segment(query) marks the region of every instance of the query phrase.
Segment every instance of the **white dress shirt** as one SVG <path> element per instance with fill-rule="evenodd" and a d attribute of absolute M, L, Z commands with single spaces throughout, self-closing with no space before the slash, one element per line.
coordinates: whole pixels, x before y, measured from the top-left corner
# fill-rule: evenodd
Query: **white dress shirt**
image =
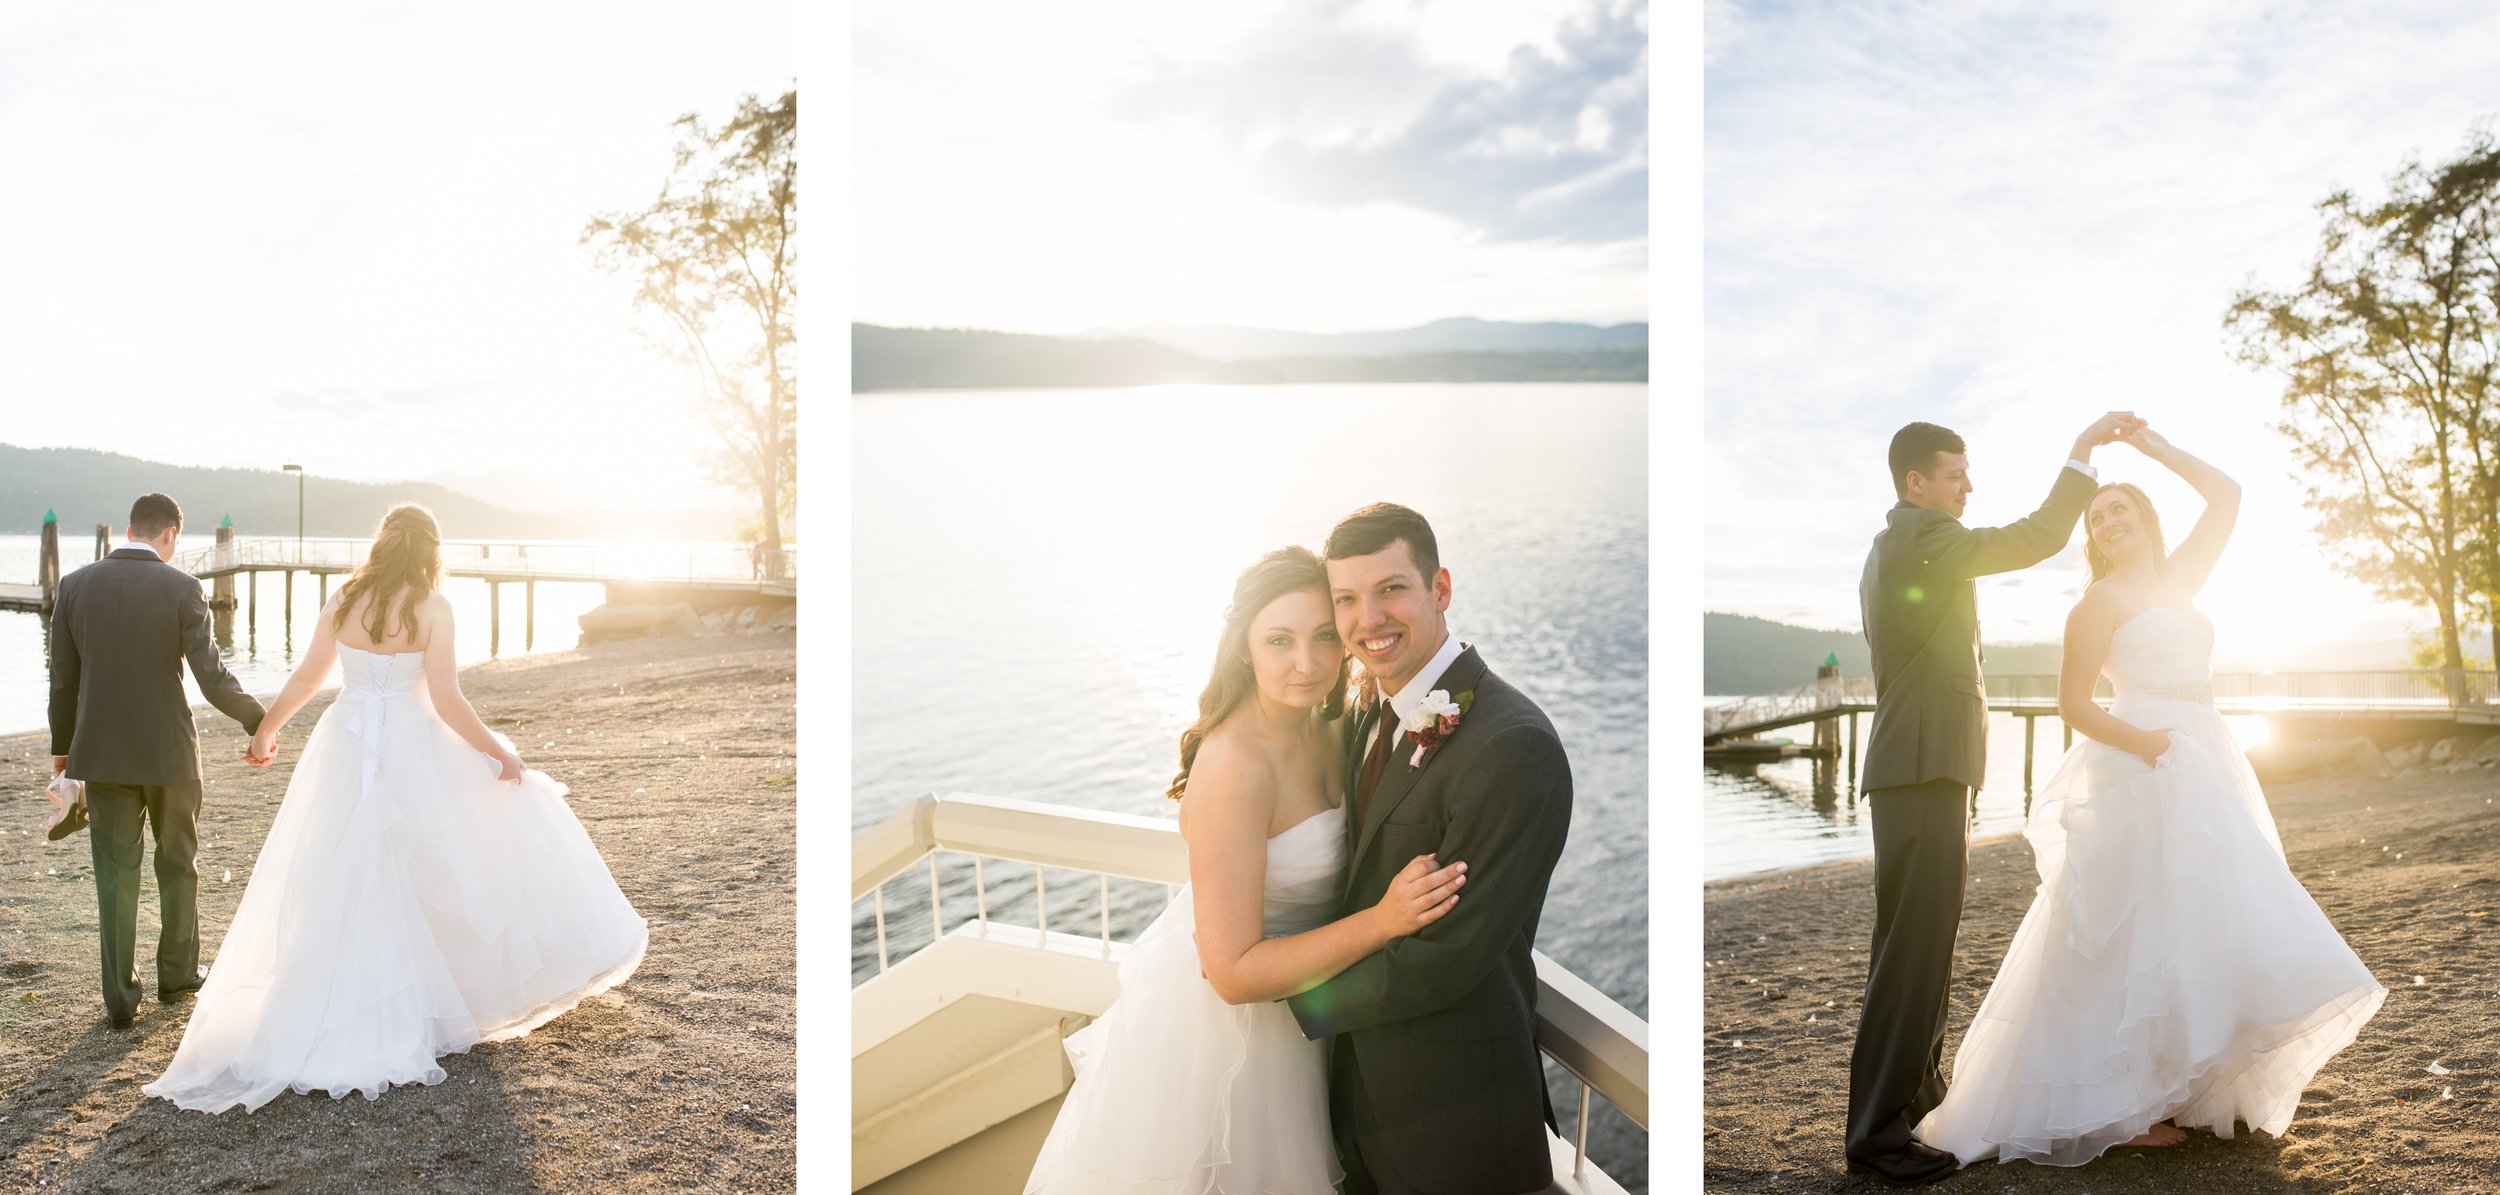
<path fill-rule="evenodd" d="M 1419 671 L 1398 692 L 1386 694 L 1390 713 L 1401 726 L 1416 713 L 1437 682 L 1467 647 L 1445 628 L 1445 639 L 1441 646 Z M 1378 740 L 1376 729 L 1373 737 L 1366 741 L 1365 759 Z"/>
<path fill-rule="evenodd" d="M 135 540 L 126 540 L 121 549 L 137 549 L 146 551 L 161 560 L 165 559 L 155 548 L 151 543 Z"/>

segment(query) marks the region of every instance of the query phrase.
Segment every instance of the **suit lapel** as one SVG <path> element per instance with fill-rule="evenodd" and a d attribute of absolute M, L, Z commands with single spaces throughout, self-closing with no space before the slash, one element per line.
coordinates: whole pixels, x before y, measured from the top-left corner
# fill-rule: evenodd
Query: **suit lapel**
<path fill-rule="evenodd" d="M 1359 861 L 1388 815 L 1411 793 L 1425 771 L 1433 766 L 1456 736 L 1466 733 L 1467 719 L 1461 716 L 1458 727 L 1440 745 L 1425 753 L 1420 767 L 1410 763 L 1416 748 L 1401 736 L 1391 747 L 1392 753 L 1362 823 L 1350 858 Z M 1430 688 L 1455 694 L 1474 690 L 1487 670 L 1475 650 L 1469 646 Z M 1383 716 L 1395 716 L 1385 697 L 1378 705 Z M 1370 733 L 1377 734 L 1376 723 Z"/>

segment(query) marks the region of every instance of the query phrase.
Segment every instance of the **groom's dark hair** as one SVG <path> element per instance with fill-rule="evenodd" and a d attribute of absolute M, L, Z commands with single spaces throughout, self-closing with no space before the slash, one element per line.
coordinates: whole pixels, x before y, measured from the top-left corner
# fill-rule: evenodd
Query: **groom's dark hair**
<path fill-rule="evenodd" d="M 179 530 L 183 524 L 183 516 L 179 505 L 168 495 L 152 492 L 141 496 L 134 502 L 129 519 L 129 527 L 132 534 L 139 538 L 151 538 L 169 529 Z"/>
<path fill-rule="evenodd" d="M 1322 550 L 1326 559 L 1343 559 L 1370 555 L 1385 549 L 1393 542 L 1405 540 L 1425 582 L 1429 583 L 1439 569 L 1437 543 L 1428 521 L 1412 509 L 1392 503 L 1374 503 L 1343 517 L 1331 531 Z"/>
<path fill-rule="evenodd" d="M 1907 498 L 1907 475 L 1911 470 L 1926 474 L 1933 469 L 1937 455 L 1941 453 L 1967 453 L 1966 444 L 1958 434 L 1939 425 L 1925 422 L 1912 422 L 1901 428 L 1891 440 L 1888 461 L 1897 498 Z"/>

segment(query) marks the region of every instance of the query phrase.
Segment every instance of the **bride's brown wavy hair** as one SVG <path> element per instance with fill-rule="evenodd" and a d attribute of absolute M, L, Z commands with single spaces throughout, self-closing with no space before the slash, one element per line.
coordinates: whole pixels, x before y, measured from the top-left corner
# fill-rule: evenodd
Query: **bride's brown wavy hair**
<path fill-rule="evenodd" d="M 1326 603 L 1330 588 L 1321 558 L 1307 548 L 1292 545 L 1265 553 L 1239 576 L 1230 602 L 1226 608 L 1211 675 L 1199 698 L 1199 717 L 1179 736 L 1180 765 L 1165 794 L 1172 800 L 1182 800 L 1193 761 L 1207 733 L 1223 721 L 1256 689 L 1255 675 L 1247 657 L 1249 624 L 1267 605 L 1282 596 L 1304 589 L 1316 590 Z M 1332 720 L 1341 715 L 1347 695 L 1351 655 L 1341 660 L 1339 673 L 1320 709 L 1322 718 Z"/>
<path fill-rule="evenodd" d="M 439 529 L 434 517 L 425 507 L 412 503 L 393 506 L 380 521 L 368 557 L 340 588 L 333 630 L 345 627 L 350 612 L 361 599 L 368 602 L 361 624 L 376 645 L 390 641 L 393 601 L 399 602 L 397 626 L 413 634 L 416 628 L 416 607 L 440 587 L 442 570 Z"/>
<path fill-rule="evenodd" d="M 2167 559 L 2167 549 L 2158 514 L 2145 492 L 2133 483 L 2118 482 L 2102 485 L 2087 504 L 2085 553 L 2091 580 L 2098 581 L 2108 575 L 2115 565 L 2099 548 L 2089 529 L 2089 509 L 2103 495 L 2117 490 L 2133 499 L 2139 508 L 2142 523 L 2151 540 L 2156 566 Z"/>

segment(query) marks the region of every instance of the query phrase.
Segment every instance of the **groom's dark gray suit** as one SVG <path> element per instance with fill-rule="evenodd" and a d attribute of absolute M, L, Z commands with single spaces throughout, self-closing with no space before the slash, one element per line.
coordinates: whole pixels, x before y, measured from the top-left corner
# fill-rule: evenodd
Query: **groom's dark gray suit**
<path fill-rule="evenodd" d="M 1951 515 L 1903 501 L 1892 508 L 1868 555 L 1861 584 L 1862 612 L 1877 694 L 1861 783 L 1871 808 L 1876 859 L 1877 909 L 1867 988 L 1852 1057 L 1846 1154 L 1859 1162 L 1895 1153 L 1911 1142 L 1911 1128 L 1944 1097 L 1941 1051 L 1954 944 L 1962 908 L 1967 856 L 1967 801 L 1983 779 L 1987 742 L 1974 577 L 2030 567 L 2062 551 L 2097 486 L 2088 474 L 2066 466 L 2038 511 L 2003 528 L 1968 528 Z"/>
<path fill-rule="evenodd" d="M 199 987 L 195 857 L 202 790 L 196 728 L 180 679 L 186 660 L 201 691 L 215 707 L 256 733 L 264 709 L 223 665 L 212 639 L 198 579 L 162 561 L 146 548 L 128 547 L 63 576 L 57 591 L 51 626 L 51 753 L 69 758 L 65 775 L 86 782 L 92 856 L 100 909 L 103 997 L 115 1024 L 127 1022 L 137 1011 L 141 994 L 134 960 L 142 826 L 152 826 L 156 843 L 154 866 L 161 906 L 157 968 L 160 997 Z"/>
<path fill-rule="evenodd" d="M 1351 815 L 1345 914 L 1375 906 L 1406 862 L 1420 854 L 1470 864 L 1462 899 L 1452 912 L 1288 1002 L 1307 1038 L 1333 1036 L 1330 1105 L 1340 1151 L 1349 1171 L 1347 1191 L 1481 1193 L 1543 1191 L 1553 1180 L 1545 1133 L 1551 1119 L 1535 1037 L 1533 940 L 1550 878 L 1568 834 L 1573 793 L 1569 765 L 1553 726 L 1534 702 L 1489 670 L 1473 648 L 1467 648 L 1429 688 L 1472 696 L 1457 728 L 1414 767 L 1412 745 L 1397 743 L 1359 822 Z M 1364 746 L 1391 710 L 1385 698 L 1371 712 L 1351 717 L 1345 791 L 1354 799 Z"/>

